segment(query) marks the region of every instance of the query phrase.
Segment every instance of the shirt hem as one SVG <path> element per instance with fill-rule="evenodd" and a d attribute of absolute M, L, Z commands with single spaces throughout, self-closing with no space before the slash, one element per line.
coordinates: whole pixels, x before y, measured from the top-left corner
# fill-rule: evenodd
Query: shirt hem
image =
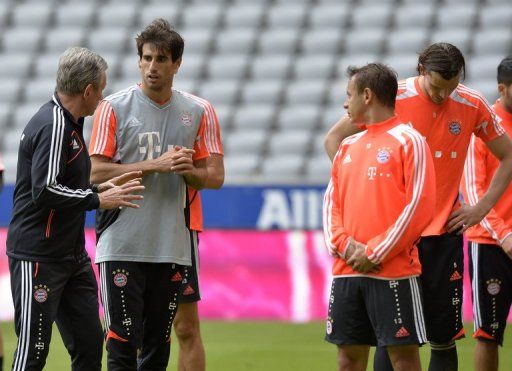
<path fill-rule="evenodd" d="M 333 279 L 338 278 L 344 278 L 359 277 L 376 279 L 381 280 L 402 280 L 419 277 L 420 276 L 419 274 L 415 274 L 406 276 L 394 277 L 386 277 L 370 275 L 360 274 L 344 274 L 340 275 L 333 275 Z"/>
<path fill-rule="evenodd" d="M 182 259 L 171 257 L 156 257 L 134 256 L 127 256 L 109 255 L 107 256 L 96 256 L 95 260 L 95 264 L 97 264 L 109 261 L 127 261 L 131 262 L 152 263 L 173 263 L 181 265 L 192 266 L 192 260 Z"/>
<path fill-rule="evenodd" d="M 80 254 L 76 256 L 53 257 L 37 256 L 32 255 L 18 254 L 7 252 L 6 255 L 10 258 L 17 260 L 36 262 L 47 263 L 72 262 L 78 261 L 84 258 L 90 258 L 88 254 Z"/>

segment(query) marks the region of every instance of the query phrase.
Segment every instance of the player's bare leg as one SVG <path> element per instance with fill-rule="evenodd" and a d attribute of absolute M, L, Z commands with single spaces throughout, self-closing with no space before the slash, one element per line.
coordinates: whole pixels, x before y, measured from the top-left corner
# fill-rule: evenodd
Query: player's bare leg
<path fill-rule="evenodd" d="M 477 339 L 475 350 L 474 359 L 474 365 L 476 371 L 497 371 L 499 363 L 499 354 L 498 343 L 489 341 L 484 341 Z"/>
<path fill-rule="evenodd" d="M 365 345 L 345 345 L 341 346 L 338 346 L 338 371 L 365 371 L 367 366 L 369 353 L 369 346 Z"/>
<path fill-rule="evenodd" d="M 388 352 L 394 371 L 421 371 L 421 366 L 419 354 L 419 346 L 416 344 L 412 345 L 394 346 L 387 346 Z"/>
<path fill-rule="evenodd" d="M 196 301 L 191 303 L 179 303 L 178 310 L 174 322 L 174 328 L 179 344 L 178 367 L 179 371 L 205 371 L 205 352 L 200 333 L 200 324 L 198 312 L 198 305 Z"/>

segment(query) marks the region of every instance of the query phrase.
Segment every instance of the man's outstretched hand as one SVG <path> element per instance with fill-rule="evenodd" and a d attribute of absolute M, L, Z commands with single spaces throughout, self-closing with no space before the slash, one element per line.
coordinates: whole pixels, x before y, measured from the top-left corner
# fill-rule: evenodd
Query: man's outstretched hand
<path fill-rule="evenodd" d="M 101 193 L 116 186 L 121 186 L 128 182 L 133 181 L 139 181 L 139 184 L 142 180 L 142 171 L 131 171 L 133 172 L 128 172 L 121 175 L 113 178 L 105 182 L 98 185 L 98 193 Z"/>
<path fill-rule="evenodd" d="M 143 191 L 145 187 L 141 183 L 140 178 L 136 178 L 118 186 L 116 185 L 98 194 L 100 203 L 100 208 L 105 209 L 113 209 L 121 207 L 139 208 L 141 206 L 131 201 L 142 200 L 143 196 L 135 193 Z"/>

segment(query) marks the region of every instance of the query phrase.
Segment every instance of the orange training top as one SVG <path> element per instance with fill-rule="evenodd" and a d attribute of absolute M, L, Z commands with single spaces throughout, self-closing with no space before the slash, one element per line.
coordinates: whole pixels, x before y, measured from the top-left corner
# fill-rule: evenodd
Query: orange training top
<path fill-rule="evenodd" d="M 409 123 L 420 133 L 424 136 L 432 152 L 436 176 L 436 187 L 437 195 L 434 219 L 422 234 L 423 236 L 434 235 L 439 235 L 446 232 L 445 225 L 451 212 L 459 207 L 458 197 L 459 185 L 470 140 L 473 133 L 485 142 L 492 140 L 505 133 L 489 105 L 479 93 L 460 84 L 443 104 L 436 104 L 420 90 L 418 77 L 412 77 L 399 83 L 396 105 L 396 113 L 404 123 Z"/>
<path fill-rule="evenodd" d="M 464 170 L 464 175 L 461 182 L 461 186 L 466 202 L 471 205 L 476 204 L 486 192 L 495 173 L 499 165 L 499 162 L 479 138 L 473 137 L 469 148 Z M 504 239 L 512 232 L 512 184 L 510 184 L 493 208 L 480 223 L 470 228 L 466 232 L 466 237 L 471 241 L 479 243 L 492 244 L 501 244 Z M 502 124 L 508 135 L 512 135 L 512 113 L 507 112 L 503 107 L 499 99 L 493 107 L 496 113 L 502 120 Z"/>
<path fill-rule="evenodd" d="M 333 162 L 331 179 L 324 198 L 324 236 L 331 255 L 343 254 L 351 238 L 368 246 L 366 252 L 371 262 L 383 264 L 380 273 L 372 273 L 367 276 L 388 279 L 403 278 L 420 275 L 421 269 L 415 244 L 422 232 L 432 219 L 434 211 L 435 191 L 435 177 L 431 154 L 425 141 L 419 133 L 394 116 L 389 120 L 368 126 L 367 130 L 347 138 L 342 142 Z M 333 276 L 359 276 L 360 274 L 347 265 L 343 257 L 337 256 L 334 261 Z"/>

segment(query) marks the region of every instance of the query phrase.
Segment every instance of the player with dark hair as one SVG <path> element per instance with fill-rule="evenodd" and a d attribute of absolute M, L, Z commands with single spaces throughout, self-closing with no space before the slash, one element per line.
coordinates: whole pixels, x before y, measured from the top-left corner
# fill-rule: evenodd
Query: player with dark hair
<path fill-rule="evenodd" d="M 26 125 L 20 138 L 13 211 L 7 238 L 7 250 L 15 315 L 15 329 L 18 339 L 12 367 L 14 371 L 43 369 L 49 350 L 53 324 L 56 323 L 72 361 L 71 369 L 75 371 L 100 371 L 101 367 L 103 341 L 98 309 L 98 287 L 85 245 L 84 227 L 86 210 L 98 209 L 139 208 L 131 201 L 143 198 L 132 193 L 144 189 L 140 184 L 140 171 L 125 174 L 93 187 L 89 182 L 91 164 L 83 136 L 84 117 L 93 114 L 105 88 L 107 64 L 101 56 L 85 48 L 74 47 L 65 51 L 59 59 L 56 90 L 52 98 L 39 109 Z"/>
<path fill-rule="evenodd" d="M 142 217 L 124 209 L 112 214 L 99 215 L 97 222 L 98 239 L 96 261 L 100 266 L 102 298 L 106 312 L 105 326 L 109 370 L 165 370 L 169 360 L 171 331 L 178 304 L 186 267 L 191 266 L 196 243 L 196 235 L 189 230 L 189 204 L 192 200 L 188 196 L 187 185 L 196 190 L 206 187 L 208 178 L 207 161 L 209 155 L 204 135 L 214 116 L 214 110 L 208 102 L 173 88 L 173 80 L 181 65 L 184 43 L 180 35 L 164 19 L 156 19 L 137 36 L 136 41 L 142 82 L 109 96 L 101 103 L 96 113 L 91 141 L 92 180 L 102 180 L 122 172 L 138 169 L 142 171 L 146 193 L 140 209 L 146 212 Z"/>
<path fill-rule="evenodd" d="M 326 340 L 338 346 L 338 366 L 340 370 L 366 370 L 370 345 L 387 346 L 394 370 L 421 370 L 418 345 L 426 342 L 419 279 L 421 268 L 415 243 L 432 218 L 434 210 L 435 191 L 434 170 L 429 149 L 421 135 L 400 120 L 394 113 L 397 86 L 396 73 L 382 64 L 369 64 L 361 68 L 348 68 L 347 100 L 344 105 L 351 119 L 366 126 L 367 130 L 349 137 L 342 142 L 334 158 L 331 179 L 324 198 L 324 233 L 329 252 L 334 256 L 333 275 Z"/>
<path fill-rule="evenodd" d="M 435 43 L 425 48 L 419 55 L 418 68 L 419 76 L 409 78 L 399 83 L 396 107 L 397 114 L 403 122 L 407 122 L 425 137 L 432 152 L 436 175 L 436 188 L 437 192 L 435 217 L 423 232 L 418 248 L 422 269 L 422 284 L 427 335 L 431 348 L 430 371 L 445 370 L 457 370 L 458 364 L 455 340 L 464 336 L 462 313 L 463 238 L 461 234 L 471 226 L 480 222 L 497 201 L 508 185 L 512 174 L 512 145 L 491 108 L 481 94 L 459 83 L 465 72 L 464 57 L 457 47 L 447 43 Z M 458 201 L 459 187 L 469 143 L 473 133 L 484 141 L 486 145 L 500 163 L 487 191 L 475 205 L 464 205 Z M 356 121 L 344 116 L 328 133 L 324 144 L 331 159 L 342 139 L 361 130 Z M 391 366 L 384 349 L 378 347 L 374 364 L 376 370 L 389 370 Z"/>
<path fill-rule="evenodd" d="M 502 345 L 508 315 L 512 300 L 512 186 L 510 185 L 493 208 L 480 223 L 468 229 L 465 235 L 469 241 L 470 272 L 472 284 L 474 328 L 473 336 L 477 341 L 474 357 L 475 370 L 498 371 L 499 355 L 498 345 Z M 475 205 L 484 196 L 499 165 L 498 161 L 479 138 L 473 137 L 467 155 L 461 186 L 466 202 L 470 205 Z M 493 107 L 507 133 L 512 135 L 512 56 L 508 56 L 499 63 L 497 78 L 500 97 Z"/>

